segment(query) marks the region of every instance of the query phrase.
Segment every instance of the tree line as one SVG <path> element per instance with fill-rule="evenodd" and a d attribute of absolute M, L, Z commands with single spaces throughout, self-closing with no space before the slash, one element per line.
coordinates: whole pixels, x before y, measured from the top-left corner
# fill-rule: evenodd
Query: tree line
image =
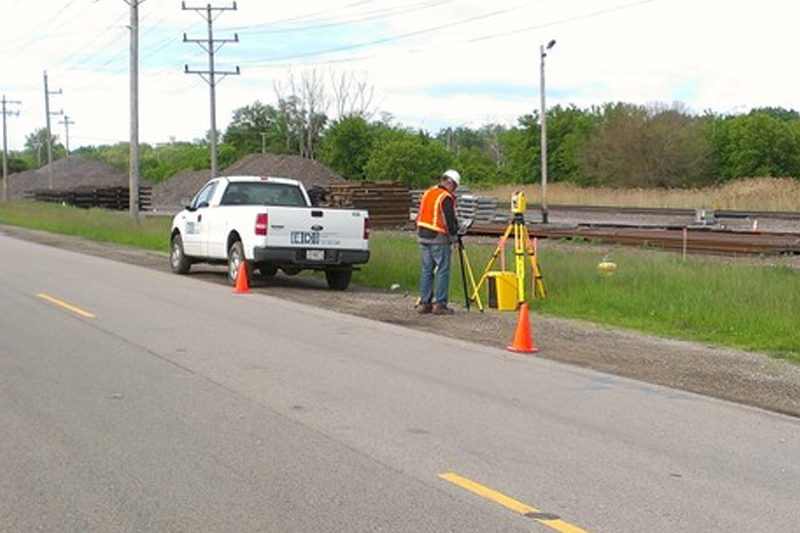
<path fill-rule="evenodd" d="M 547 112 L 548 177 L 551 182 L 566 182 L 584 186 L 638 187 L 650 188 L 697 187 L 750 176 L 800 177 L 800 113 L 782 108 L 757 108 L 746 114 L 690 113 L 683 105 L 609 103 L 584 109 L 572 105 L 551 107 Z M 534 183 L 540 179 L 540 115 L 535 111 L 519 118 L 514 126 L 491 124 L 476 128 L 444 128 L 435 133 L 404 127 L 387 114 L 374 118 L 362 91 L 359 103 L 348 106 L 339 101 L 337 119 L 329 119 L 319 93 L 306 90 L 310 84 L 305 79 L 300 92 L 293 85 L 274 105 L 257 102 L 237 109 L 221 138 L 218 154 L 221 169 L 249 153 L 295 154 L 322 162 L 348 180 L 402 180 L 413 188 L 428 186 L 444 168 L 456 167 L 470 184 Z M 156 146 L 144 144 L 140 146 L 140 167 L 143 178 L 157 183 L 182 170 L 209 168 L 208 138 Z M 128 165 L 128 144 L 121 143 L 112 146 L 84 147 L 74 151 L 124 169 Z M 12 171 L 41 166 L 42 129 L 29 136 L 25 152 L 12 156 Z M 65 153 L 54 137 L 57 157 Z"/>

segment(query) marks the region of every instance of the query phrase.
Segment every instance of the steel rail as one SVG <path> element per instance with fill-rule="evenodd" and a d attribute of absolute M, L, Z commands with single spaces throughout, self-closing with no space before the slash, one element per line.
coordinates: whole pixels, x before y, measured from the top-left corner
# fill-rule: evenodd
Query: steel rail
<path fill-rule="evenodd" d="M 589 213 L 599 213 L 662 216 L 695 216 L 697 210 L 688 208 L 653 208 L 643 207 L 609 206 L 575 205 L 571 204 L 548 204 L 548 212 L 566 212 L 571 211 Z M 792 220 L 800 221 L 800 211 L 752 211 L 717 209 L 708 209 L 714 212 L 716 218 L 734 218 L 743 219 L 750 218 Z M 507 211 L 510 206 L 509 202 L 498 202 L 498 209 Z M 537 204 L 531 203 L 527 206 L 532 210 L 536 209 Z"/>

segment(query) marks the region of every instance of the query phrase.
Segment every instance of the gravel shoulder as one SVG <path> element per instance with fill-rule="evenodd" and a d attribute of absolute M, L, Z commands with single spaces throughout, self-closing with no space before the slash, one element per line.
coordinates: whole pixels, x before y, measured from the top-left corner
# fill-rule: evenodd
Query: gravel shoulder
<path fill-rule="evenodd" d="M 762 354 L 656 337 L 578 321 L 548 317 L 532 314 L 531 322 L 534 342 L 540 351 L 531 357 L 539 357 L 700 394 L 800 417 L 800 367 Z M 322 279 L 278 276 L 265 282 L 253 281 L 253 291 L 341 312 L 503 349 L 513 336 L 518 314 L 488 310 L 482 313 L 455 306 L 457 313 L 451 316 L 418 315 L 413 308 L 416 295 L 357 287 L 341 292 L 327 290 Z M 0 232 L 6 235 L 162 271 L 169 272 L 168 258 L 165 254 L 9 226 L 0 226 Z M 225 283 L 224 269 L 197 264 L 190 275 L 206 282 Z"/>

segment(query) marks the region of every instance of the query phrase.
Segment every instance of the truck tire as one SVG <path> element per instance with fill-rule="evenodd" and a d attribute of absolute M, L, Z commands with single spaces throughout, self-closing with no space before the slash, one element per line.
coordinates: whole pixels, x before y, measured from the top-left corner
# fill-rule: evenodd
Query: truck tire
<path fill-rule="evenodd" d="M 192 261 L 185 255 L 181 235 L 177 233 L 171 238 L 170 251 L 170 263 L 173 272 L 177 274 L 185 274 L 189 273 L 192 263 Z"/>
<path fill-rule="evenodd" d="M 245 272 L 249 286 L 250 280 L 250 267 L 245 258 L 243 247 L 241 241 L 235 241 L 230 247 L 228 255 L 228 264 L 227 275 L 230 284 L 235 287 L 240 263 L 244 262 L 245 266 Z"/>
<path fill-rule="evenodd" d="M 352 276 L 352 268 L 347 268 L 343 269 L 333 269 L 324 271 L 328 287 L 333 290 L 345 290 L 349 286 Z"/>
<path fill-rule="evenodd" d="M 278 268 L 273 265 L 267 264 L 259 264 L 258 269 L 259 275 L 262 280 L 265 280 L 273 277 L 277 274 Z"/>

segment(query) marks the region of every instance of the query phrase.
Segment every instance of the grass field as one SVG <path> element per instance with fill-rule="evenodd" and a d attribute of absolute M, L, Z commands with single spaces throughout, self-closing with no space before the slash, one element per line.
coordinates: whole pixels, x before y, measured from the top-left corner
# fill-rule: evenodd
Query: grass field
<path fill-rule="evenodd" d="M 602 275 L 597 268 L 605 253 L 590 245 L 544 243 L 538 255 L 548 292 L 547 299 L 528 300 L 532 310 L 546 315 L 575 318 L 675 338 L 700 341 L 768 353 L 800 364 L 800 272 L 785 266 L 762 266 L 696 258 L 683 261 L 679 255 L 665 252 L 617 248 L 612 255 L 618 270 L 612 275 Z M 411 235 L 376 233 L 371 243 L 373 254 L 368 266 L 355 276 L 356 283 L 387 288 L 395 283 L 414 293 L 418 284 L 419 252 Z M 466 238 L 468 255 L 476 277 L 480 275 L 497 244 L 491 242 L 475 243 Z M 464 303 L 463 284 L 455 255 L 451 283 L 451 301 Z M 506 268 L 514 268 L 508 245 Z"/>
<path fill-rule="evenodd" d="M 535 312 L 553 316 L 570 317 L 660 335 L 764 352 L 800 364 L 800 272 L 787 267 L 748 264 L 693 258 L 683 262 L 678 254 L 637 249 L 615 248 L 613 258 L 618 267 L 612 276 L 601 275 L 596 268 L 604 255 L 595 245 L 544 243 L 541 247 L 539 258 L 548 290 L 548 298 L 529 301 Z M 136 224 L 125 214 L 58 206 L 27 204 L 0 204 L 0 223 L 15 225 L 166 252 L 169 220 L 162 218 L 144 218 Z M 419 260 L 418 246 L 411 234 L 375 231 L 371 239 L 372 260 L 353 277 L 356 283 L 386 289 L 396 283 L 404 290 L 415 292 L 418 282 Z M 480 274 L 496 245 L 491 241 L 467 238 L 468 251 L 476 276 Z M 450 297 L 453 302 L 464 302 L 461 277 L 455 255 Z M 514 265 L 509 256 L 507 264 Z"/>

